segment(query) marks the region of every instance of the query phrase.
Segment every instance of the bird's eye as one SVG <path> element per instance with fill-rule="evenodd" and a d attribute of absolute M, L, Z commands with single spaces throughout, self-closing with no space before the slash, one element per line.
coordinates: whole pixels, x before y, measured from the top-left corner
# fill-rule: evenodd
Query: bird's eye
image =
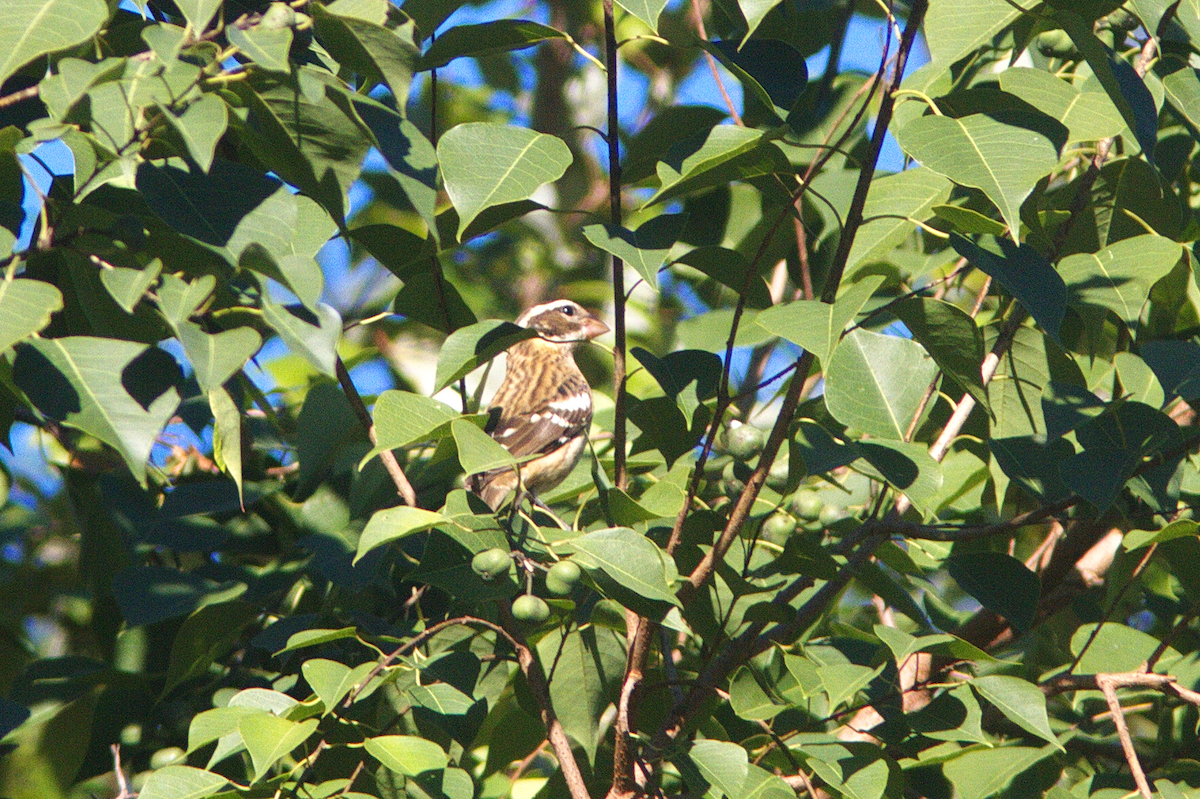
<path fill-rule="evenodd" d="M 569 305 L 564 305 L 559 309 L 561 313 L 567 316 L 573 316 L 575 312 L 573 307 Z"/>

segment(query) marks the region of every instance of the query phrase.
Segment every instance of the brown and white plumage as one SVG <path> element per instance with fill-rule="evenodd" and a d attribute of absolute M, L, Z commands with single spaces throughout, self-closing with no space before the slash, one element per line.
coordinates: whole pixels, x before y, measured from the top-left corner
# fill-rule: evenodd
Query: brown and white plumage
<path fill-rule="evenodd" d="M 537 332 L 539 336 L 518 343 L 509 349 L 505 378 L 490 403 L 488 432 L 518 459 L 538 456 L 520 465 L 522 490 L 534 494 L 553 488 L 569 474 L 582 453 L 593 412 L 590 387 L 577 366 L 572 353 L 579 344 L 609 331 L 607 326 L 575 302 L 557 301 L 528 308 L 515 322 Z M 467 487 L 482 497 L 495 510 L 518 485 L 517 474 L 509 468 L 468 476 Z"/>

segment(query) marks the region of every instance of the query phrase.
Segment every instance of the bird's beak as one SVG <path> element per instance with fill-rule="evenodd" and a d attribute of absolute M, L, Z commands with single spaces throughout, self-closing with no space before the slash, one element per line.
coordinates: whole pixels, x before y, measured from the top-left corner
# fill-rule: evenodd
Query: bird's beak
<path fill-rule="evenodd" d="M 592 340 L 610 331 L 610 329 L 603 321 L 593 316 L 589 316 L 584 323 L 584 332 L 587 340 Z"/>

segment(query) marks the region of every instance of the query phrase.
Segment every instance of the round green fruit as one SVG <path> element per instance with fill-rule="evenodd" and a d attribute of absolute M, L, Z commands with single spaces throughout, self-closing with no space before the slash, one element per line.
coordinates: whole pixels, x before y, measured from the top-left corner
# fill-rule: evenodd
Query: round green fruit
<path fill-rule="evenodd" d="M 844 508 L 831 505 L 825 505 L 820 512 L 818 518 L 822 526 L 826 527 L 830 526 L 843 519 L 846 518 L 847 514 Z"/>
<path fill-rule="evenodd" d="M 524 623 L 539 624 L 546 621 L 550 615 L 550 609 L 546 602 L 538 597 L 526 594 L 519 597 L 512 603 L 512 611 L 514 618 Z"/>
<path fill-rule="evenodd" d="M 785 458 L 783 459 L 776 459 L 769 470 L 766 480 L 767 485 L 773 489 L 781 492 L 787 488 L 790 472 L 789 460 Z"/>
<path fill-rule="evenodd" d="M 473 558 L 471 565 L 473 571 L 485 580 L 490 580 L 507 573 L 511 565 L 511 556 L 506 550 L 494 548 L 477 553 Z"/>
<path fill-rule="evenodd" d="M 760 530 L 760 537 L 767 541 L 778 544 L 784 544 L 797 528 L 797 523 L 795 519 L 786 513 L 775 513 L 764 521 Z"/>
<path fill-rule="evenodd" d="M 722 474 L 721 486 L 724 494 L 731 499 L 737 499 L 745 489 L 745 481 L 738 476 L 738 465 L 735 461 L 731 461 L 725 465 Z"/>
<path fill-rule="evenodd" d="M 734 457 L 740 460 L 747 460 L 756 456 L 762 449 L 764 445 L 764 439 L 762 431 L 750 425 L 741 424 L 727 430 L 725 437 L 727 450 Z"/>
<path fill-rule="evenodd" d="M 803 490 L 794 495 L 791 505 L 792 511 L 800 518 L 806 521 L 818 520 L 824 507 L 824 503 L 815 491 Z"/>
<path fill-rule="evenodd" d="M 167 766 L 183 763 L 186 759 L 186 753 L 182 748 L 175 746 L 162 748 L 158 750 L 151 756 L 149 765 L 152 770 L 157 770 Z"/>
<path fill-rule="evenodd" d="M 1059 29 L 1041 32 L 1036 39 L 1036 47 L 1043 56 L 1054 58 L 1071 58 L 1079 55 L 1067 31 Z"/>
<path fill-rule="evenodd" d="M 214 708 L 222 708 L 227 706 L 232 698 L 239 692 L 238 689 L 231 687 L 223 687 L 215 691 L 210 702 Z"/>
<path fill-rule="evenodd" d="M 557 562 L 549 570 L 546 577 L 546 586 L 548 591 L 557 596 L 565 596 L 571 593 L 574 587 L 581 577 L 581 570 L 576 564 L 568 560 Z"/>

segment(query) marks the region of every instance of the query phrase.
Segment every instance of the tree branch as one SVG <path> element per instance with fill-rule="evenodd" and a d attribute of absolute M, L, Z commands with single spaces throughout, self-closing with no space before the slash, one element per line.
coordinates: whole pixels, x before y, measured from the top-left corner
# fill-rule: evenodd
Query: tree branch
<path fill-rule="evenodd" d="M 377 443 L 377 436 L 373 420 L 362 399 L 353 383 L 341 357 L 335 355 L 335 368 L 338 380 L 356 416 L 367 431 L 369 438 L 373 445 Z M 392 451 L 386 450 L 380 453 L 381 460 L 395 485 L 397 492 L 406 504 L 417 508 L 417 497 L 411 484 L 404 473 Z"/>

